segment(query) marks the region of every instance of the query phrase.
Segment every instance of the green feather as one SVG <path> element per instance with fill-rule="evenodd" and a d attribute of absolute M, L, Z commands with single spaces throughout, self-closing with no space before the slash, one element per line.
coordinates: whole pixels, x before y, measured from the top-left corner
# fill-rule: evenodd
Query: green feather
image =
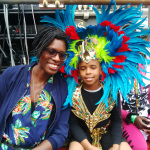
<path fill-rule="evenodd" d="M 76 69 L 77 69 L 77 65 L 79 60 L 78 59 L 78 55 L 80 54 L 81 50 L 80 49 L 76 49 L 76 43 L 82 40 L 77 40 L 73 41 L 70 45 L 70 49 L 69 47 L 68 51 L 72 51 L 74 54 L 74 56 L 71 60 L 70 65 L 69 63 L 70 66 L 75 68 Z"/>
<path fill-rule="evenodd" d="M 96 53 L 96 58 L 99 58 L 101 62 L 102 61 L 106 61 L 104 62 L 108 63 L 114 59 L 116 57 L 109 56 L 109 53 L 107 49 L 105 49 L 106 44 L 107 44 L 111 41 L 107 41 L 105 37 L 99 37 L 96 35 L 93 37 L 96 38 L 98 40 L 98 44 L 96 45 L 94 49 L 95 49 Z"/>

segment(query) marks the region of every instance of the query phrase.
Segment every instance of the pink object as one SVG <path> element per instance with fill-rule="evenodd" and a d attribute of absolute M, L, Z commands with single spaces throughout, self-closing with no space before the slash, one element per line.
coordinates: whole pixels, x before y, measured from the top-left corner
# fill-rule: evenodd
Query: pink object
<path fill-rule="evenodd" d="M 127 123 L 126 125 L 125 119 L 127 115 L 130 112 L 124 111 L 126 110 L 121 109 L 121 113 L 123 121 L 123 133 L 125 134 L 123 134 L 127 141 L 128 142 L 130 142 L 131 140 L 130 146 L 133 146 L 132 150 L 148 150 L 148 146 L 146 141 L 143 135 L 139 129 L 133 124 L 132 123 L 128 125 Z"/>
<path fill-rule="evenodd" d="M 125 121 L 123 121 L 123 132 L 126 132 L 126 136 L 124 137 L 127 137 L 128 135 L 127 142 L 131 141 L 130 146 L 133 146 L 132 150 L 147 150 L 148 148 L 147 142 L 146 141 L 143 135 L 137 127 L 131 123 L 132 124 L 127 125 Z"/>
<path fill-rule="evenodd" d="M 121 112 L 122 120 L 125 120 L 129 112 L 125 110 L 121 109 Z"/>

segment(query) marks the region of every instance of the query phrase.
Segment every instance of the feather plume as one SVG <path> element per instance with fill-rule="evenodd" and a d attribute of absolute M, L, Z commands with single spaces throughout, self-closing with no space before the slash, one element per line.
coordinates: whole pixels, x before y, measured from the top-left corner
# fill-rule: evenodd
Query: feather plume
<path fill-rule="evenodd" d="M 55 17 L 56 19 L 47 16 L 43 16 L 41 22 L 45 22 L 49 25 L 54 25 L 58 27 L 63 29 L 70 38 L 70 46 L 67 52 L 69 55 L 68 59 L 63 63 L 63 68 L 59 70 L 61 70 L 67 74 L 68 91 L 69 93 L 66 101 L 64 105 L 67 106 L 68 104 L 72 105 L 71 99 L 73 90 L 77 84 L 77 78 L 76 72 L 80 57 L 81 50 L 77 48 L 78 41 L 85 41 L 86 38 L 93 38 L 97 40 L 98 44 L 93 48 L 96 53 L 94 57 L 100 61 L 102 68 L 102 80 L 104 87 L 104 92 L 102 97 L 97 104 L 103 101 L 108 108 L 108 97 L 110 96 L 117 102 L 117 94 L 119 90 L 126 101 L 127 100 L 126 96 L 134 86 L 134 80 L 136 79 L 139 84 L 144 86 L 145 85 L 142 78 L 149 80 L 140 72 L 146 72 L 146 64 L 150 64 L 150 60 L 149 60 L 142 56 L 143 54 L 150 57 L 150 53 L 148 48 L 150 48 L 150 42 L 146 41 L 139 37 L 146 35 L 150 36 L 150 29 L 145 30 L 143 23 L 147 18 L 142 18 L 142 13 L 140 9 L 142 5 L 140 5 L 136 8 L 132 6 L 133 7 L 127 7 L 131 4 L 124 5 L 117 9 L 116 8 L 116 2 L 113 0 L 111 0 L 107 8 L 106 8 L 104 4 L 101 8 L 101 13 L 94 7 L 91 6 L 95 12 L 96 16 L 97 25 L 94 26 L 90 25 L 86 27 L 82 28 L 78 28 L 75 23 L 74 18 L 75 11 L 77 6 L 68 5 L 65 11 L 61 10 L 56 10 Z M 138 64 L 142 64 L 145 68 L 139 68 Z M 112 7 L 114 7 L 114 12 L 110 11 Z"/>

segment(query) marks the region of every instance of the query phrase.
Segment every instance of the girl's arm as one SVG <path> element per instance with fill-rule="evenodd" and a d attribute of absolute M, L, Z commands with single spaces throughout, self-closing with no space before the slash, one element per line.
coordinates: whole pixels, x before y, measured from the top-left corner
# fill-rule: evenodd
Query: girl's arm
<path fill-rule="evenodd" d="M 72 111 L 70 114 L 69 122 L 71 135 L 72 135 L 74 139 L 80 143 L 85 139 L 87 139 L 87 136 L 85 132 L 80 125 L 79 120 L 80 119 L 76 117 L 73 113 Z"/>
<path fill-rule="evenodd" d="M 70 130 L 73 137 L 75 141 L 79 142 L 84 148 L 86 150 L 98 150 L 100 149 L 94 146 L 88 141 L 88 138 L 86 132 L 87 131 L 83 131 L 85 130 L 79 125 L 83 122 L 79 122 L 79 120 L 71 111 L 70 116 L 69 122 L 70 126 Z"/>
<path fill-rule="evenodd" d="M 120 146 L 122 135 L 122 124 L 121 111 L 120 100 L 120 96 L 118 93 L 118 102 L 116 106 L 115 105 L 111 113 L 111 119 L 110 117 L 111 121 L 111 132 L 112 140 L 113 144 L 119 144 Z"/>

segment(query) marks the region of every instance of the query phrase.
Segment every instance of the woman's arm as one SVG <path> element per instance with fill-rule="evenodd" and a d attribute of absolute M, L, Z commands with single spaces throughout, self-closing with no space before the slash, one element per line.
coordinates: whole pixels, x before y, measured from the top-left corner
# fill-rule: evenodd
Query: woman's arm
<path fill-rule="evenodd" d="M 7 70 L 9 69 L 6 69 L 0 76 L 0 108 L 2 104 L 4 99 L 5 99 L 5 97 L 7 94 L 8 88 L 7 90 L 7 85 L 6 81 L 8 81 L 8 80 L 7 76 L 9 72 Z"/>
<path fill-rule="evenodd" d="M 50 142 L 53 148 L 53 150 L 60 148 L 64 144 L 66 139 L 67 139 L 68 135 L 69 127 L 69 123 L 68 123 L 70 112 L 70 107 L 68 107 L 64 109 L 62 107 L 60 114 L 59 119 L 55 127 L 54 128 L 54 129 L 50 136 L 47 138 L 45 139 L 48 140 Z M 49 130 L 51 130 L 50 128 Z"/>

